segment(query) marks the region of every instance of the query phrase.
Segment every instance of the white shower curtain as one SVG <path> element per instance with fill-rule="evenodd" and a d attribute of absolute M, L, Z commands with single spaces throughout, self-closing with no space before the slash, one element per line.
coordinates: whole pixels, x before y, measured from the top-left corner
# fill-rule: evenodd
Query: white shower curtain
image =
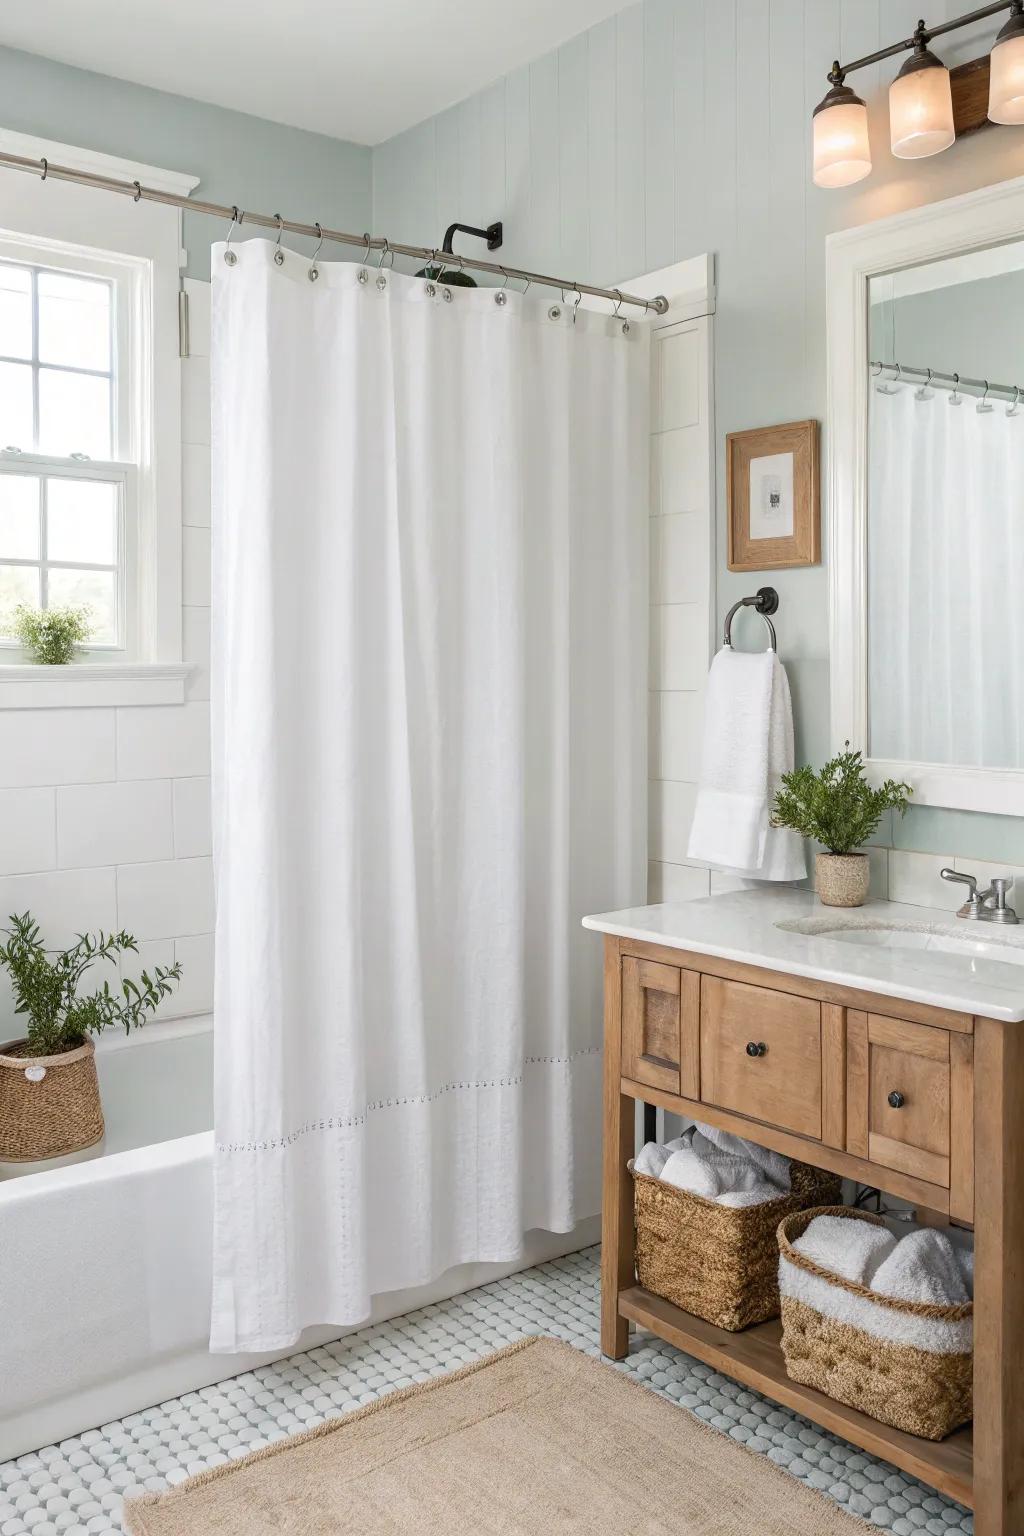
<path fill-rule="evenodd" d="M 964 395 L 959 405 L 950 405 L 947 390 L 919 400 L 911 386 L 896 387 L 894 393 L 871 392 L 869 418 L 868 616 L 869 752 L 876 759 L 1024 768 L 1024 629 L 1019 588 L 1024 559 L 1024 413 L 1008 418 L 1004 401 L 979 414 L 975 397 Z"/>
<path fill-rule="evenodd" d="M 374 1294 L 424 1283 L 459 1262 L 515 1259 L 530 1228 L 564 1231 L 599 1208 L 601 1011 L 599 952 L 578 924 L 584 912 L 644 899 L 648 345 L 642 325 L 573 310 L 552 297 L 439 287 L 371 267 L 323 263 L 311 282 L 308 261 L 250 240 L 231 266 L 213 249 L 214 587 L 214 791 L 217 882 L 215 1252 L 211 1348 L 223 1351 L 287 1347 L 306 1325 L 364 1320 Z"/>

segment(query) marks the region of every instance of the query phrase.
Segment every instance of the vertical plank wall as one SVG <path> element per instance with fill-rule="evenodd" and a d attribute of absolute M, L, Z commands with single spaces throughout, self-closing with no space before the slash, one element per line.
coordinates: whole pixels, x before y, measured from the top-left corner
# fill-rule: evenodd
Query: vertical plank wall
<path fill-rule="evenodd" d="M 730 604 L 766 578 L 725 571 L 724 440 L 726 432 L 825 414 L 824 242 L 828 232 L 1024 173 L 1019 130 L 987 130 L 926 161 L 898 162 L 889 153 L 886 91 L 902 59 L 859 72 L 853 82 L 869 104 L 875 171 L 866 181 L 839 193 L 817 189 L 810 179 L 810 120 L 833 58 L 849 59 L 911 34 L 920 14 L 918 0 L 645 0 L 374 150 L 374 228 L 391 238 L 436 242 L 453 219 L 480 224 L 503 217 L 509 262 L 610 284 L 708 251 L 715 257 L 717 294 L 714 333 L 717 512 L 717 624 Z M 828 748 L 827 587 L 825 566 L 772 574 L 780 595 L 779 640 L 794 694 L 798 758 L 821 760 Z M 1024 866 L 1024 822 L 921 808 L 895 829 L 898 864 L 928 855 L 927 890 L 941 888 L 931 858 L 1011 859 Z M 989 48 L 999 19 L 941 40 L 943 61 L 954 65 Z M 960 0 L 931 0 L 925 11 L 933 23 L 969 10 Z M 740 644 L 750 619 L 736 626 Z"/>

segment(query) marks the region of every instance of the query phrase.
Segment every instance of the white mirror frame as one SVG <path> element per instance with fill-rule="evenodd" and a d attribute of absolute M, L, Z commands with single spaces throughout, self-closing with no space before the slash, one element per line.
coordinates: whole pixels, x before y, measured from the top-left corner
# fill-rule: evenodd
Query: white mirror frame
<path fill-rule="evenodd" d="M 866 769 L 873 782 L 890 776 L 912 784 L 915 804 L 1017 815 L 1024 814 L 1024 771 L 867 759 L 867 566 L 868 285 L 870 278 L 904 268 L 1024 237 L 1024 178 L 1019 178 L 830 235 L 826 243 L 828 379 L 827 424 L 828 473 L 827 498 L 830 617 L 831 735 L 833 750 L 841 750 L 846 741 L 865 752 Z"/>

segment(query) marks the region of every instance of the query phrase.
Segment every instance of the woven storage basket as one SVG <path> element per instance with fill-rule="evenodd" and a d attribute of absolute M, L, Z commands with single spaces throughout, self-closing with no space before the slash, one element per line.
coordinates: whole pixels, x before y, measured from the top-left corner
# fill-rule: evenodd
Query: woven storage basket
<path fill-rule="evenodd" d="M 34 1161 L 66 1155 L 92 1146 L 102 1138 L 104 1129 L 92 1040 L 65 1054 L 24 1057 L 16 1053 L 25 1043 L 24 1039 L 0 1045 L 0 1161 Z"/>
<path fill-rule="evenodd" d="M 844 1207 L 828 1207 L 791 1214 L 779 1227 L 782 1346 L 788 1376 L 893 1427 L 930 1440 L 939 1440 L 972 1418 L 973 1303 L 950 1307 L 889 1298 L 828 1271 L 791 1246 L 815 1216 L 825 1214 L 884 1225 L 881 1218 Z"/>
<path fill-rule="evenodd" d="M 759 1205 L 735 1209 L 672 1187 L 653 1177 L 634 1173 L 637 1278 L 643 1287 L 723 1329 L 735 1332 L 779 1315 L 777 1228 L 781 1219 L 804 1207 L 839 1198 L 841 1182 L 837 1176 L 795 1161 L 790 1166 L 792 1193 Z"/>

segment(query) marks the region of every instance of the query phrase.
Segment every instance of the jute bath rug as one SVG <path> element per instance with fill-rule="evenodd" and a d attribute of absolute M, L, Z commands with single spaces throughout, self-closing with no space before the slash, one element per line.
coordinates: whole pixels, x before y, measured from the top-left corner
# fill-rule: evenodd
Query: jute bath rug
<path fill-rule="evenodd" d="M 757 1455 L 621 1373 L 552 1338 L 531 1338 L 444 1377 L 397 1392 L 362 1409 L 193 1477 L 167 1492 L 125 1503 L 125 1529 L 137 1536 L 399 1536 L 553 1536 L 862 1536 L 864 1525 Z"/>

